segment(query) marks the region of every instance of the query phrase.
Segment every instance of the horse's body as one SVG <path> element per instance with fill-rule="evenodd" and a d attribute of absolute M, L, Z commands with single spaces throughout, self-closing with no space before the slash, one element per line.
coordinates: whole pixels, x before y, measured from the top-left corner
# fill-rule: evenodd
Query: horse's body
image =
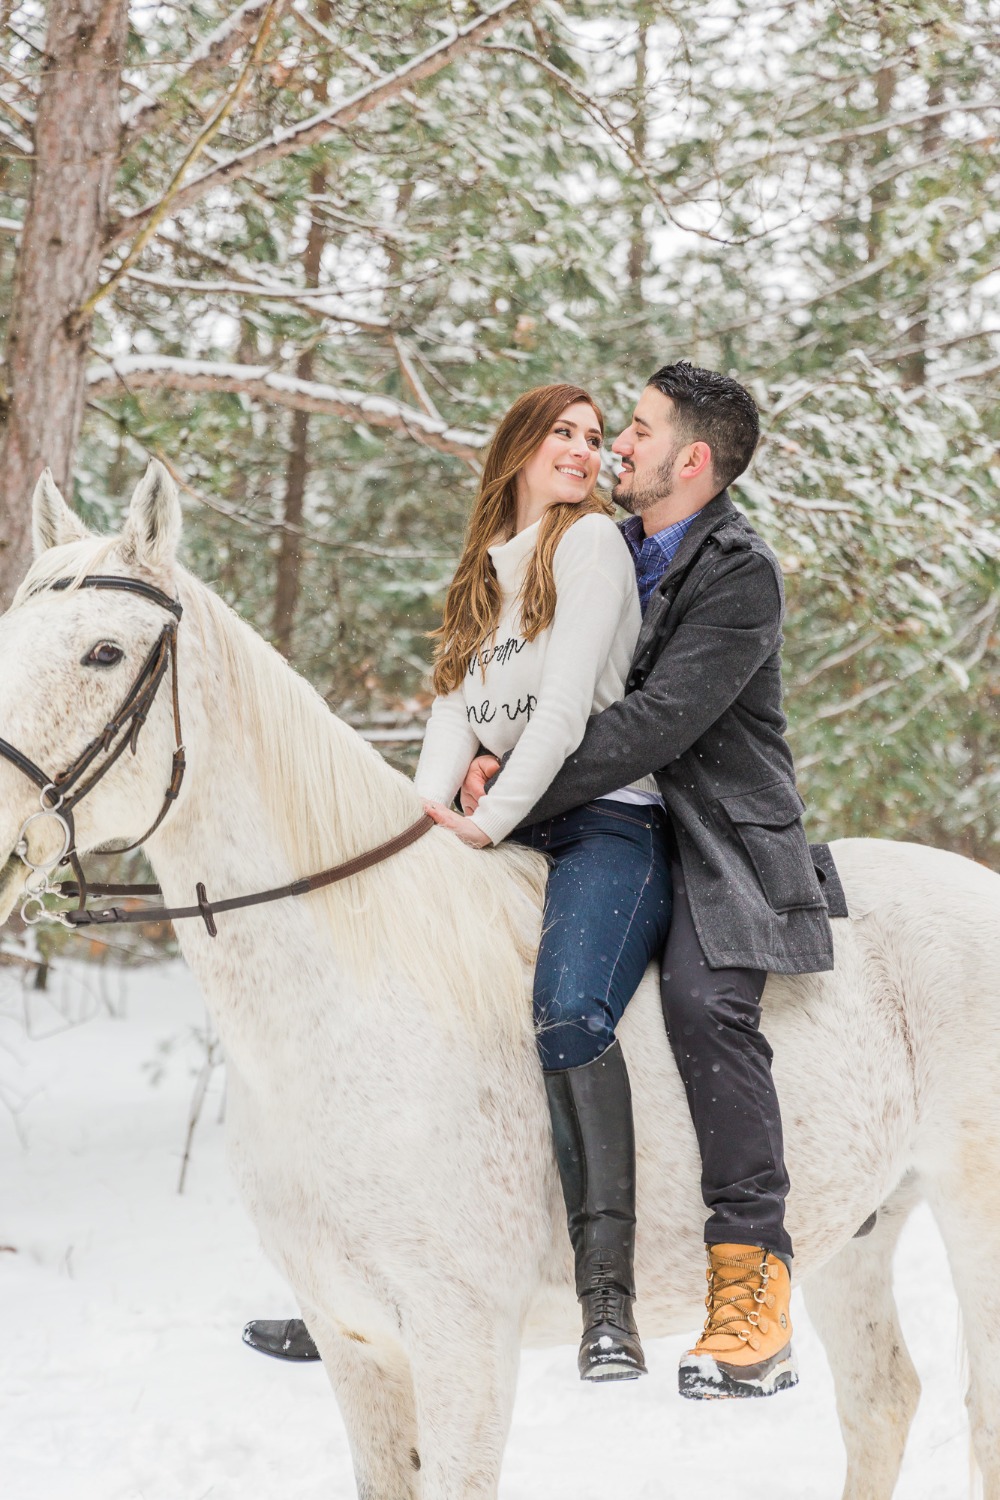
<path fill-rule="evenodd" d="M 347 1426 L 362 1500 L 493 1500 L 523 1343 L 575 1342 L 579 1332 L 568 1241 L 518 944 L 536 937 L 543 872 L 523 851 L 473 852 L 437 829 L 384 865 L 324 895 L 220 917 L 216 940 L 197 921 L 180 924 L 180 946 L 200 981 L 226 1052 L 231 1163 L 267 1250 L 288 1276 L 321 1351 Z M 770 980 L 763 1003 L 785 1123 L 796 1272 L 831 1360 L 849 1462 L 845 1500 L 889 1500 L 919 1388 L 900 1335 L 891 1292 L 891 1254 L 906 1213 L 920 1196 L 930 1199 L 947 1244 L 969 1338 L 971 1431 L 987 1500 L 1000 1500 L 1000 1213 L 995 1187 L 1000 1173 L 1000 877 L 961 858 L 913 845 L 848 840 L 834 846 L 853 916 L 835 924 L 837 966 L 832 974 Z M 28 582 L 101 569 L 135 574 L 178 589 L 187 613 L 180 629 L 181 693 L 190 772 L 180 800 L 148 847 L 168 905 L 190 902 L 196 879 L 215 897 L 273 886 L 379 843 L 420 814 L 417 795 L 193 579 L 174 573 L 175 499 L 162 478 L 140 490 L 118 551 L 79 539 L 51 494 L 41 495 L 37 528 L 44 552 Z M 663 1032 L 654 982 L 648 978 L 620 1027 L 633 1085 L 639 1158 L 636 1315 L 646 1336 L 693 1330 L 700 1324 L 704 1289 L 699 1163 L 684 1096 Z M 107 717 L 126 680 L 81 671 L 80 654 L 95 639 L 116 639 L 139 661 L 161 625 L 154 606 L 134 598 L 71 591 L 23 599 L 0 623 L 0 726 L 41 765 L 65 765 Z M 126 756 L 77 810 L 79 847 L 140 833 L 159 804 L 173 736 L 167 704 L 157 700 L 134 759 Z M 0 862 L 7 858 L 37 795 L 12 767 L 0 762 Z M 14 857 L 0 865 L 0 920 L 10 910 L 23 873 Z M 876 1208 L 875 1232 L 851 1238 Z"/>

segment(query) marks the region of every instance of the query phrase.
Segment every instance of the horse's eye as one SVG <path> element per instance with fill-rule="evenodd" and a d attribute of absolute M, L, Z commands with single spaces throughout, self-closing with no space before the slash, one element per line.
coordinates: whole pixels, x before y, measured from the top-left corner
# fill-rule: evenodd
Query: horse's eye
<path fill-rule="evenodd" d="M 124 653 L 120 647 L 108 641 L 101 641 L 93 646 L 83 659 L 83 664 L 88 665 L 113 666 L 119 663 L 123 659 Z"/>

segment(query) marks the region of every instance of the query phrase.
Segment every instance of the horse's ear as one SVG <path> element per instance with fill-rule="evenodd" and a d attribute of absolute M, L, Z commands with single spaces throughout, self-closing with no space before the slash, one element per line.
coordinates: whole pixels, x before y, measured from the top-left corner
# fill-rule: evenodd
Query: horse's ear
<path fill-rule="evenodd" d="M 132 498 L 122 537 L 121 549 L 123 556 L 154 572 L 168 572 L 173 566 L 182 524 L 181 508 L 175 483 L 167 470 L 158 460 L 152 459 Z"/>
<path fill-rule="evenodd" d="M 66 504 L 55 482 L 50 470 L 46 467 L 36 485 L 32 502 L 32 523 L 34 553 L 36 557 L 53 547 L 84 539 L 91 534 Z"/>

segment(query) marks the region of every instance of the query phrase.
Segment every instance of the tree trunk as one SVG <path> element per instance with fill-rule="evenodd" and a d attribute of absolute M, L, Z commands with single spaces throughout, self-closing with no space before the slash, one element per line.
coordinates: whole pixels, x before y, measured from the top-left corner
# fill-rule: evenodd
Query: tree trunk
<path fill-rule="evenodd" d="M 46 52 L 36 119 L 34 173 L 17 264 L 7 354 L 8 403 L 0 443 L 0 608 L 5 608 L 30 559 L 29 494 L 43 466 L 51 467 L 60 486 L 67 491 L 84 405 L 89 328 L 74 316 L 97 282 L 118 145 L 120 75 L 127 35 L 128 0 L 61 0 L 50 4 Z"/>
<path fill-rule="evenodd" d="M 882 253 L 886 213 L 892 201 L 892 184 L 878 180 L 891 155 L 888 133 L 883 132 L 875 136 L 869 159 L 869 168 L 874 182 L 871 193 L 870 212 L 867 230 L 867 249 L 869 263 L 875 263 Z M 876 74 L 876 119 L 881 120 L 890 115 L 896 84 L 896 69 L 892 66 L 882 66 Z M 877 302 L 880 294 L 882 276 L 878 275 L 871 278 L 871 292 Z M 883 35 L 883 44 L 889 46 L 888 36 Z"/>
<path fill-rule="evenodd" d="M 308 450 L 309 412 L 297 409 L 292 417 L 282 518 L 286 528 L 281 534 L 278 556 L 272 632 L 273 645 L 286 657 L 290 655 L 296 614 L 299 602 L 303 538 L 295 528 L 301 528 L 304 514 L 304 497 L 310 467 Z M 310 193 L 314 201 L 303 259 L 304 280 L 307 286 L 319 286 L 325 230 L 318 202 L 326 191 L 326 172 L 322 165 L 313 168 L 310 175 Z M 300 354 L 296 367 L 296 378 L 311 381 L 313 373 L 313 349 L 311 345 Z M 329 26 L 333 19 L 331 0 L 320 0 L 316 17 L 322 26 Z M 323 73 L 328 75 L 329 59 Z"/>
<path fill-rule="evenodd" d="M 925 384 L 928 355 L 926 346 L 930 331 L 930 317 L 931 309 L 925 281 L 919 295 L 918 307 L 919 311 L 907 330 L 907 339 L 916 347 L 900 362 L 900 372 L 904 385 L 912 387 Z M 925 123 L 922 135 L 922 147 L 925 157 L 933 157 L 942 143 L 946 116 L 930 114 Z M 928 107 L 932 110 L 944 104 L 944 88 L 939 79 L 933 79 L 928 94 Z"/>
<path fill-rule="evenodd" d="M 292 414 L 290 447 L 287 464 L 282 518 L 286 528 L 281 534 L 277 563 L 277 572 L 272 633 L 273 644 L 286 657 L 290 656 L 295 620 L 299 601 L 302 554 L 302 538 L 298 531 L 289 528 L 301 528 L 304 514 L 304 497 L 310 467 L 308 448 L 310 413 L 298 409 Z M 319 286 L 325 233 L 321 217 L 314 207 L 303 260 L 306 286 Z M 311 381 L 313 374 L 313 348 L 309 347 L 300 354 L 296 366 L 296 377 Z M 325 193 L 326 177 L 322 167 L 313 170 L 310 176 L 310 192 L 315 198 Z"/>
<path fill-rule="evenodd" d="M 635 57 L 635 112 L 632 125 L 632 137 L 636 158 L 641 161 L 645 160 L 647 145 L 647 97 L 648 32 L 650 23 L 650 10 L 647 3 L 641 3 L 638 12 L 638 30 Z M 647 260 L 647 240 L 640 217 L 634 222 L 630 238 L 628 261 L 628 277 L 632 289 L 641 296 L 643 279 Z"/>

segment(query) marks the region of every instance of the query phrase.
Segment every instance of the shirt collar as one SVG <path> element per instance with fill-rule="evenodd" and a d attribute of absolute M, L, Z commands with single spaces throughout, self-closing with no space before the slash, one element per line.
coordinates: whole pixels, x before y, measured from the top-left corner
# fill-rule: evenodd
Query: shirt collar
<path fill-rule="evenodd" d="M 635 557 L 646 554 L 662 552 L 671 561 L 684 534 L 701 511 L 697 511 L 678 522 L 670 524 L 650 536 L 645 535 L 641 516 L 629 516 L 619 524 L 619 528 Z"/>

